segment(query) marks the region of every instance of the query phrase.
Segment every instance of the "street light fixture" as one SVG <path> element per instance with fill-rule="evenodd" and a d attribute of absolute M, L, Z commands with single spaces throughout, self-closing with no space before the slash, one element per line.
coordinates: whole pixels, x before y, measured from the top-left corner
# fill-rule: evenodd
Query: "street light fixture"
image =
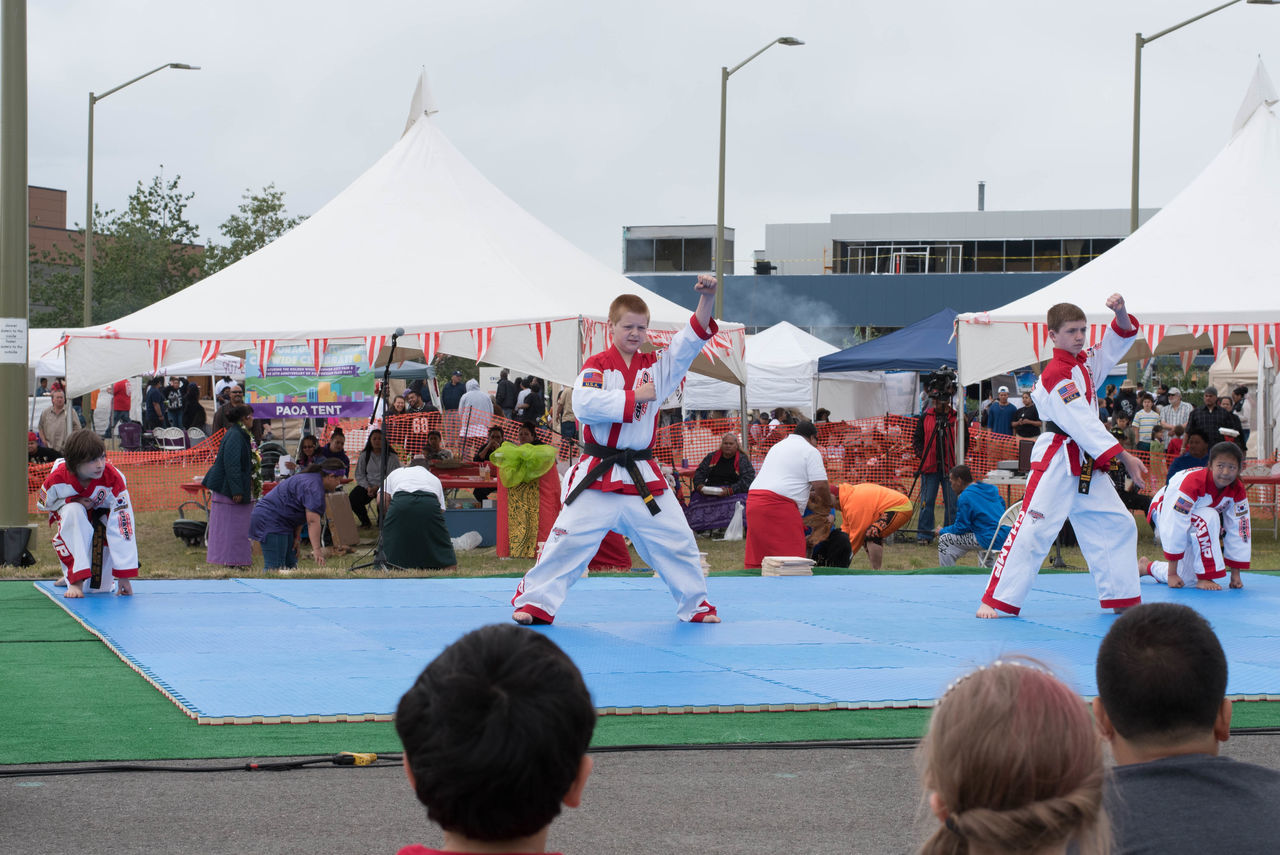
<path fill-rule="evenodd" d="M 1163 30 L 1149 37 L 1145 37 L 1140 33 L 1135 33 L 1135 57 L 1132 154 L 1130 233 L 1138 229 L 1139 208 L 1139 163 L 1140 141 L 1140 96 L 1142 48 L 1148 43 L 1219 11 L 1240 2 L 1239 0 L 1230 1 Z M 1249 5 L 1280 5 L 1280 0 L 1245 0 Z"/>
<path fill-rule="evenodd" d="M 168 68 L 183 70 L 199 70 L 200 67 L 182 63 L 168 63 L 148 71 L 99 95 L 91 91 L 89 95 L 88 110 L 88 135 L 86 209 L 84 253 L 83 326 L 91 326 L 93 279 L 93 199 L 94 107 L 96 102 L 151 75 Z"/>
<path fill-rule="evenodd" d="M 714 261 L 717 284 L 714 308 L 714 317 L 723 317 L 723 304 L 725 252 L 724 228 L 726 137 L 727 85 L 730 76 L 775 44 L 787 46 L 797 46 L 805 44 L 801 40 L 788 36 L 775 39 L 732 68 L 722 67 L 721 82 L 719 169 L 717 217 Z"/>

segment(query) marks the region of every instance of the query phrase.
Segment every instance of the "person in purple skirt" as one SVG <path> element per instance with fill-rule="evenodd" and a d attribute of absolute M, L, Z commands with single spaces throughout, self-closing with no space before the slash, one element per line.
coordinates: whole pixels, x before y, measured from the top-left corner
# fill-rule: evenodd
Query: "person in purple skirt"
<path fill-rule="evenodd" d="M 250 521 L 255 502 L 261 490 L 261 483 L 258 477 L 260 461 L 251 433 L 253 420 L 251 407 L 242 404 L 228 407 L 225 412 L 226 430 L 214 462 L 202 482 L 211 495 L 207 541 L 207 563 L 235 567 L 246 567 L 252 564 L 252 545 L 249 537 Z"/>

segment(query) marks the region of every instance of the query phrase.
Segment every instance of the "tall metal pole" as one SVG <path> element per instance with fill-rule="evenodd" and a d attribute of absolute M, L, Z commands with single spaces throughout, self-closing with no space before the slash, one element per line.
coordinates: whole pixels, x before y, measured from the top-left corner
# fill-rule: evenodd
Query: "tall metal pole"
<path fill-rule="evenodd" d="M 26 546 L 31 530 L 27 524 L 25 417 L 28 310 L 28 242 L 26 5 L 24 0 L 3 0 L 0 16 L 0 527 L 4 532 L 4 549 L 0 559 L 5 563 L 16 563 Z"/>
<path fill-rule="evenodd" d="M 92 90 L 89 94 L 88 107 L 86 209 L 84 242 L 83 293 L 83 309 L 82 326 L 92 326 L 93 260 L 93 215 L 94 211 L 93 194 L 94 128 L 94 107 L 96 100 Z"/>
<path fill-rule="evenodd" d="M 729 71 L 727 67 L 722 67 L 721 84 L 720 117 L 718 191 L 715 250 L 714 261 L 717 288 L 714 300 L 713 317 L 723 319 L 724 268 L 725 248 L 724 231 L 726 139 L 727 85 Z"/>

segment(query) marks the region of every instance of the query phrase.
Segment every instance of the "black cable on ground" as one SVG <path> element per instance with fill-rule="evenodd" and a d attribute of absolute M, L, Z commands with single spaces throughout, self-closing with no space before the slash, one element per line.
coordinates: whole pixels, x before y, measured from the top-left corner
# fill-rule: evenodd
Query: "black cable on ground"
<path fill-rule="evenodd" d="M 272 772 L 291 771 L 308 767 L 341 766 L 388 767 L 401 765 L 402 755 L 381 755 L 370 753 L 343 752 L 338 754 L 309 758 L 299 758 L 282 761 L 219 766 L 178 766 L 143 764 L 118 764 L 89 766 L 36 768 L 32 769 L 0 769 L 0 778 L 61 776 L 129 772 L 198 773 L 225 772 Z"/>

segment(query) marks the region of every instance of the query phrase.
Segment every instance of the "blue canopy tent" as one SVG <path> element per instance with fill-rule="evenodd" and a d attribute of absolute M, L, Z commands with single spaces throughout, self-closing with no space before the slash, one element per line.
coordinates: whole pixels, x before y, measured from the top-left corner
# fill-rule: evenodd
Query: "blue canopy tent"
<path fill-rule="evenodd" d="M 818 362 L 818 374 L 827 374 L 851 371 L 880 371 L 903 370 L 922 372 L 933 371 L 944 365 L 953 369 L 957 366 L 956 342 L 952 336 L 957 311 L 948 307 L 924 319 L 888 335 L 821 357 Z"/>

